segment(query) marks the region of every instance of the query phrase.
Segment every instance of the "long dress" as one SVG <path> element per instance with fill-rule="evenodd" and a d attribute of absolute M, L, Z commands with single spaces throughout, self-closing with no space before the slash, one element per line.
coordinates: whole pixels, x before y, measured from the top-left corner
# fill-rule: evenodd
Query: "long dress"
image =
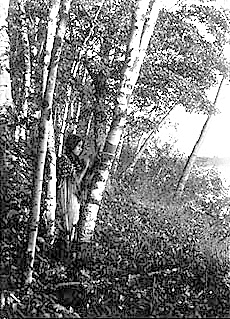
<path fill-rule="evenodd" d="M 63 155 L 58 159 L 57 168 L 57 181 L 58 189 L 59 207 L 61 223 L 64 227 L 65 231 L 67 232 L 69 241 L 73 241 L 76 235 L 76 227 L 79 219 L 79 215 L 81 202 L 81 186 L 79 180 L 79 175 L 83 170 L 85 165 L 83 160 L 80 160 L 79 157 L 74 156 L 74 161 L 67 156 Z"/>

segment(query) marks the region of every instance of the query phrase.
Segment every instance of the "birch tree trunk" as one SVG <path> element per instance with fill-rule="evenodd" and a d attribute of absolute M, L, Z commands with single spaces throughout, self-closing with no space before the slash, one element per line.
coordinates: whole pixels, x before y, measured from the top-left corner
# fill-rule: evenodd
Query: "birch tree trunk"
<path fill-rule="evenodd" d="M 9 53 L 10 49 L 8 33 L 7 34 L 8 25 L 7 21 L 9 5 L 9 1 L 0 1 L 0 136 L 3 140 L 1 138 L 0 149 L 0 210 L 2 213 L 4 209 L 5 187 L 4 182 L 7 178 L 7 169 L 6 171 L 7 164 L 6 159 L 7 140 L 9 140 L 8 128 L 7 124 L 8 122 L 8 118 L 7 107 L 10 106 L 13 108 L 13 104 L 11 90 L 11 82 L 9 70 Z"/>
<path fill-rule="evenodd" d="M 127 55 L 129 59 L 126 63 L 123 72 L 123 77 L 119 93 L 117 99 L 117 104 L 114 109 L 114 115 L 109 132 L 107 136 L 100 160 L 100 161 L 95 168 L 95 172 L 90 190 L 80 223 L 79 236 L 78 240 L 80 244 L 90 242 L 93 236 L 97 215 L 111 168 L 124 126 L 125 126 L 128 103 L 129 99 L 132 94 L 139 75 L 141 66 L 157 19 L 160 8 L 160 2 L 155 1 L 152 7 L 148 21 L 146 17 L 150 1 L 144 0 L 139 0 L 137 3 L 136 10 L 133 14 L 131 29 L 127 51 Z"/>
<path fill-rule="evenodd" d="M 9 70 L 10 70 L 9 61 L 9 50 L 10 52 L 9 38 L 7 32 L 8 25 L 7 21 L 9 5 L 10 0 L 6 0 L 4 1 L 0 1 L 0 101 L 1 107 L 0 114 L 4 114 L 6 110 L 5 106 L 10 105 L 12 105 L 11 82 Z"/>
<path fill-rule="evenodd" d="M 27 118 L 28 110 L 28 99 L 30 94 L 31 74 L 31 67 L 30 46 L 28 32 L 28 28 L 25 7 L 25 2 L 24 0 L 20 0 L 18 1 L 20 12 L 21 34 L 21 38 L 23 50 L 24 58 L 24 101 L 22 107 L 21 114 L 20 114 L 23 121 L 23 124 L 16 128 L 15 137 L 16 141 L 20 138 L 24 140 L 26 140 L 26 134 L 25 119 Z"/>
<path fill-rule="evenodd" d="M 141 143 L 140 147 L 138 147 L 136 152 L 135 157 L 133 161 L 129 167 L 127 168 L 126 172 L 130 174 L 133 174 L 134 169 L 138 161 L 141 157 L 147 147 L 147 146 L 149 142 L 153 137 L 156 133 L 156 132 L 159 128 L 159 127 L 172 110 L 171 108 L 158 124 L 158 126 L 156 130 L 154 127 L 154 129 L 150 131 L 146 138 Z"/>
<path fill-rule="evenodd" d="M 54 126 L 52 118 L 50 121 L 50 126 L 48 138 L 48 162 L 49 166 L 48 173 L 48 181 L 46 199 L 46 213 L 45 215 L 47 227 L 47 234 L 50 238 L 52 244 L 54 240 L 55 228 L 56 199 L 56 158 L 55 141 Z M 49 22 L 48 20 L 46 43 L 44 61 L 43 72 L 42 93 L 43 99 L 47 83 L 48 75 L 48 69 L 50 62 L 52 49 L 54 41 L 55 34 L 57 26 L 57 17 L 60 6 L 60 0 L 51 0 L 50 5 Z"/>
<path fill-rule="evenodd" d="M 32 280 L 33 268 L 34 263 L 36 242 L 38 230 L 38 226 L 40 218 L 40 208 L 42 188 L 44 169 L 45 160 L 47 149 L 47 145 L 50 128 L 50 124 L 52 120 L 52 105 L 55 86 L 59 61 L 64 40 L 64 38 L 70 6 L 70 0 L 62 0 L 62 9 L 60 13 L 61 18 L 57 30 L 53 46 L 47 84 L 44 96 L 42 107 L 42 112 L 40 126 L 40 138 L 38 148 L 38 155 L 37 166 L 34 185 L 34 189 L 32 209 L 32 213 L 30 225 L 28 245 L 27 250 L 27 261 L 26 278 L 25 280 L 26 284 L 31 284 Z"/>
<path fill-rule="evenodd" d="M 49 168 L 48 181 L 46 198 L 45 203 L 46 201 L 46 214 L 47 234 L 50 238 L 50 242 L 52 245 L 54 241 L 55 229 L 56 197 L 56 159 L 55 142 L 55 138 L 53 122 L 51 121 L 49 130 L 48 141 L 48 148 L 49 160 L 48 158 Z"/>
<path fill-rule="evenodd" d="M 175 195 L 176 198 L 181 198 L 182 195 L 187 181 L 191 172 L 193 166 L 196 160 L 197 156 L 197 154 L 204 140 L 206 133 L 208 129 L 208 125 L 212 117 L 213 116 L 209 115 L 206 120 L 204 124 L 198 139 L 195 144 L 191 153 L 187 161 L 181 177 L 179 181 Z M 224 75 L 222 78 L 215 98 L 214 105 L 216 105 L 219 95 L 224 79 Z"/>
<path fill-rule="evenodd" d="M 42 93 L 43 98 L 44 96 L 47 82 L 48 74 L 48 69 L 50 62 L 52 49 L 53 47 L 54 40 L 57 24 L 57 16 L 59 11 L 60 5 L 60 0 L 51 0 L 50 3 L 50 10 L 48 23 L 47 28 L 46 44 L 45 51 L 43 70 Z"/>
<path fill-rule="evenodd" d="M 64 138 L 66 126 L 67 119 L 69 108 L 69 104 L 67 103 L 65 103 L 64 114 L 62 120 L 61 131 L 60 131 L 58 147 L 58 156 L 59 158 L 62 154 L 63 150 Z"/>
<path fill-rule="evenodd" d="M 8 0 L 4 1 L 0 1 L 0 205 L 1 219 L 2 215 L 6 209 L 6 202 L 7 186 L 6 182 L 9 177 L 7 167 L 7 158 L 6 151 L 9 150 L 9 146 L 14 142 L 11 138 L 11 133 L 9 116 L 8 107 L 11 107 L 13 110 L 13 104 L 11 92 L 11 82 L 9 70 L 10 70 L 9 63 L 9 57 L 10 47 L 8 33 L 7 34 L 8 26 L 7 19 L 8 15 L 9 5 L 9 1 Z M 1 259 L 0 272 L 0 281 L 1 289 L 0 304 L 1 314 L 3 314 L 5 309 L 7 295 L 6 297 L 5 293 L 8 287 L 7 283 L 10 278 L 9 272 L 4 266 L 4 252 L 5 248 L 4 245 L 1 245 L 0 250 Z M 1 239 L 3 243 L 6 239 L 3 232 L 1 232 Z"/>
<path fill-rule="evenodd" d="M 124 129 L 120 139 L 119 143 L 117 147 L 115 156 L 112 166 L 111 171 L 111 175 L 114 175 L 116 173 L 118 166 L 122 150 L 124 141 L 125 130 Z"/>

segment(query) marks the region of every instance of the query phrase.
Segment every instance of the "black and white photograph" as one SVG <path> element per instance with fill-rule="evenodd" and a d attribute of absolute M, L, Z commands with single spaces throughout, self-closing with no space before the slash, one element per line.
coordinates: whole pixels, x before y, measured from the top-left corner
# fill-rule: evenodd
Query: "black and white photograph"
<path fill-rule="evenodd" d="M 0 0 L 0 250 L 0 319 L 23 318 L 230 318 L 230 43 L 230 0 Z"/>

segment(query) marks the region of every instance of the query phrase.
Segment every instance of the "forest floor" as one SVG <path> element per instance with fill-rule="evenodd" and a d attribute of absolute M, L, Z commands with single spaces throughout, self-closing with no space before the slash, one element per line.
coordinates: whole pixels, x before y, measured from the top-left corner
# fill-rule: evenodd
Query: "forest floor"
<path fill-rule="evenodd" d="M 205 175 L 196 166 L 185 189 L 184 197 L 180 200 L 173 199 L 176 183 L 184 164 L 179 158 L 172 158 L 161 155 L 145 172 L 140 161 L 133 175 L 121 178 L 118 174 L 105 194 L 99 213 L 93 242 L 84 246 L 76 261 L 70 259 L 65 241 L 59 241 L 52 249 L 47 243 L 40 230 L 37 246 L 33 285 L 28 290 L 21 279 L 23 272 L 23 254 L 25 249 L 28 212 L 21 203 L 21 215 L 17 208 L 10 209 L 5 217 L 4 238 L 3 248 L 6 253 L 1 265 L 8 283 L 2 289 L 6 297 L 6 305 L 3 310 L 3 317 L 10 318 L 39 317 L 80 317 L 133 318 L 137 317 L 158 318 L 211 318 L 230 317 L 230 275 L 229 250 L 230 200 L 215 170 L 211 170 Z M 5 277 L 2 271 L 1 278 Z"/>

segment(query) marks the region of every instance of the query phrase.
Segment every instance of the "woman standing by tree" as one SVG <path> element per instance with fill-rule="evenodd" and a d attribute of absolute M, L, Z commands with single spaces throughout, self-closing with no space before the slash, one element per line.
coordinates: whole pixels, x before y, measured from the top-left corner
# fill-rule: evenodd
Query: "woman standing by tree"
<path fill-rule="evenodd" d="M 65 153 L 58 159 L 57 164 L 57 175 L 58 197 L 59 201 L 58 205 L 61 213 L 61 219 L 64 223 L 66 231 L 69 236 L 69 241 L 73 241 L 76 231 L 76 226 L 78 222 L 79 218 L 79 214 L 82 197 L 82 189 L 81 184 L 82 180 L 85 175 L 89 165 L 89 160 L 85 161 L 86 160 L 79 158 L 83 150 L 84 144 L 83 140 L 77 135 L 72 134 L 68 136 L 65 145 Z"/>

